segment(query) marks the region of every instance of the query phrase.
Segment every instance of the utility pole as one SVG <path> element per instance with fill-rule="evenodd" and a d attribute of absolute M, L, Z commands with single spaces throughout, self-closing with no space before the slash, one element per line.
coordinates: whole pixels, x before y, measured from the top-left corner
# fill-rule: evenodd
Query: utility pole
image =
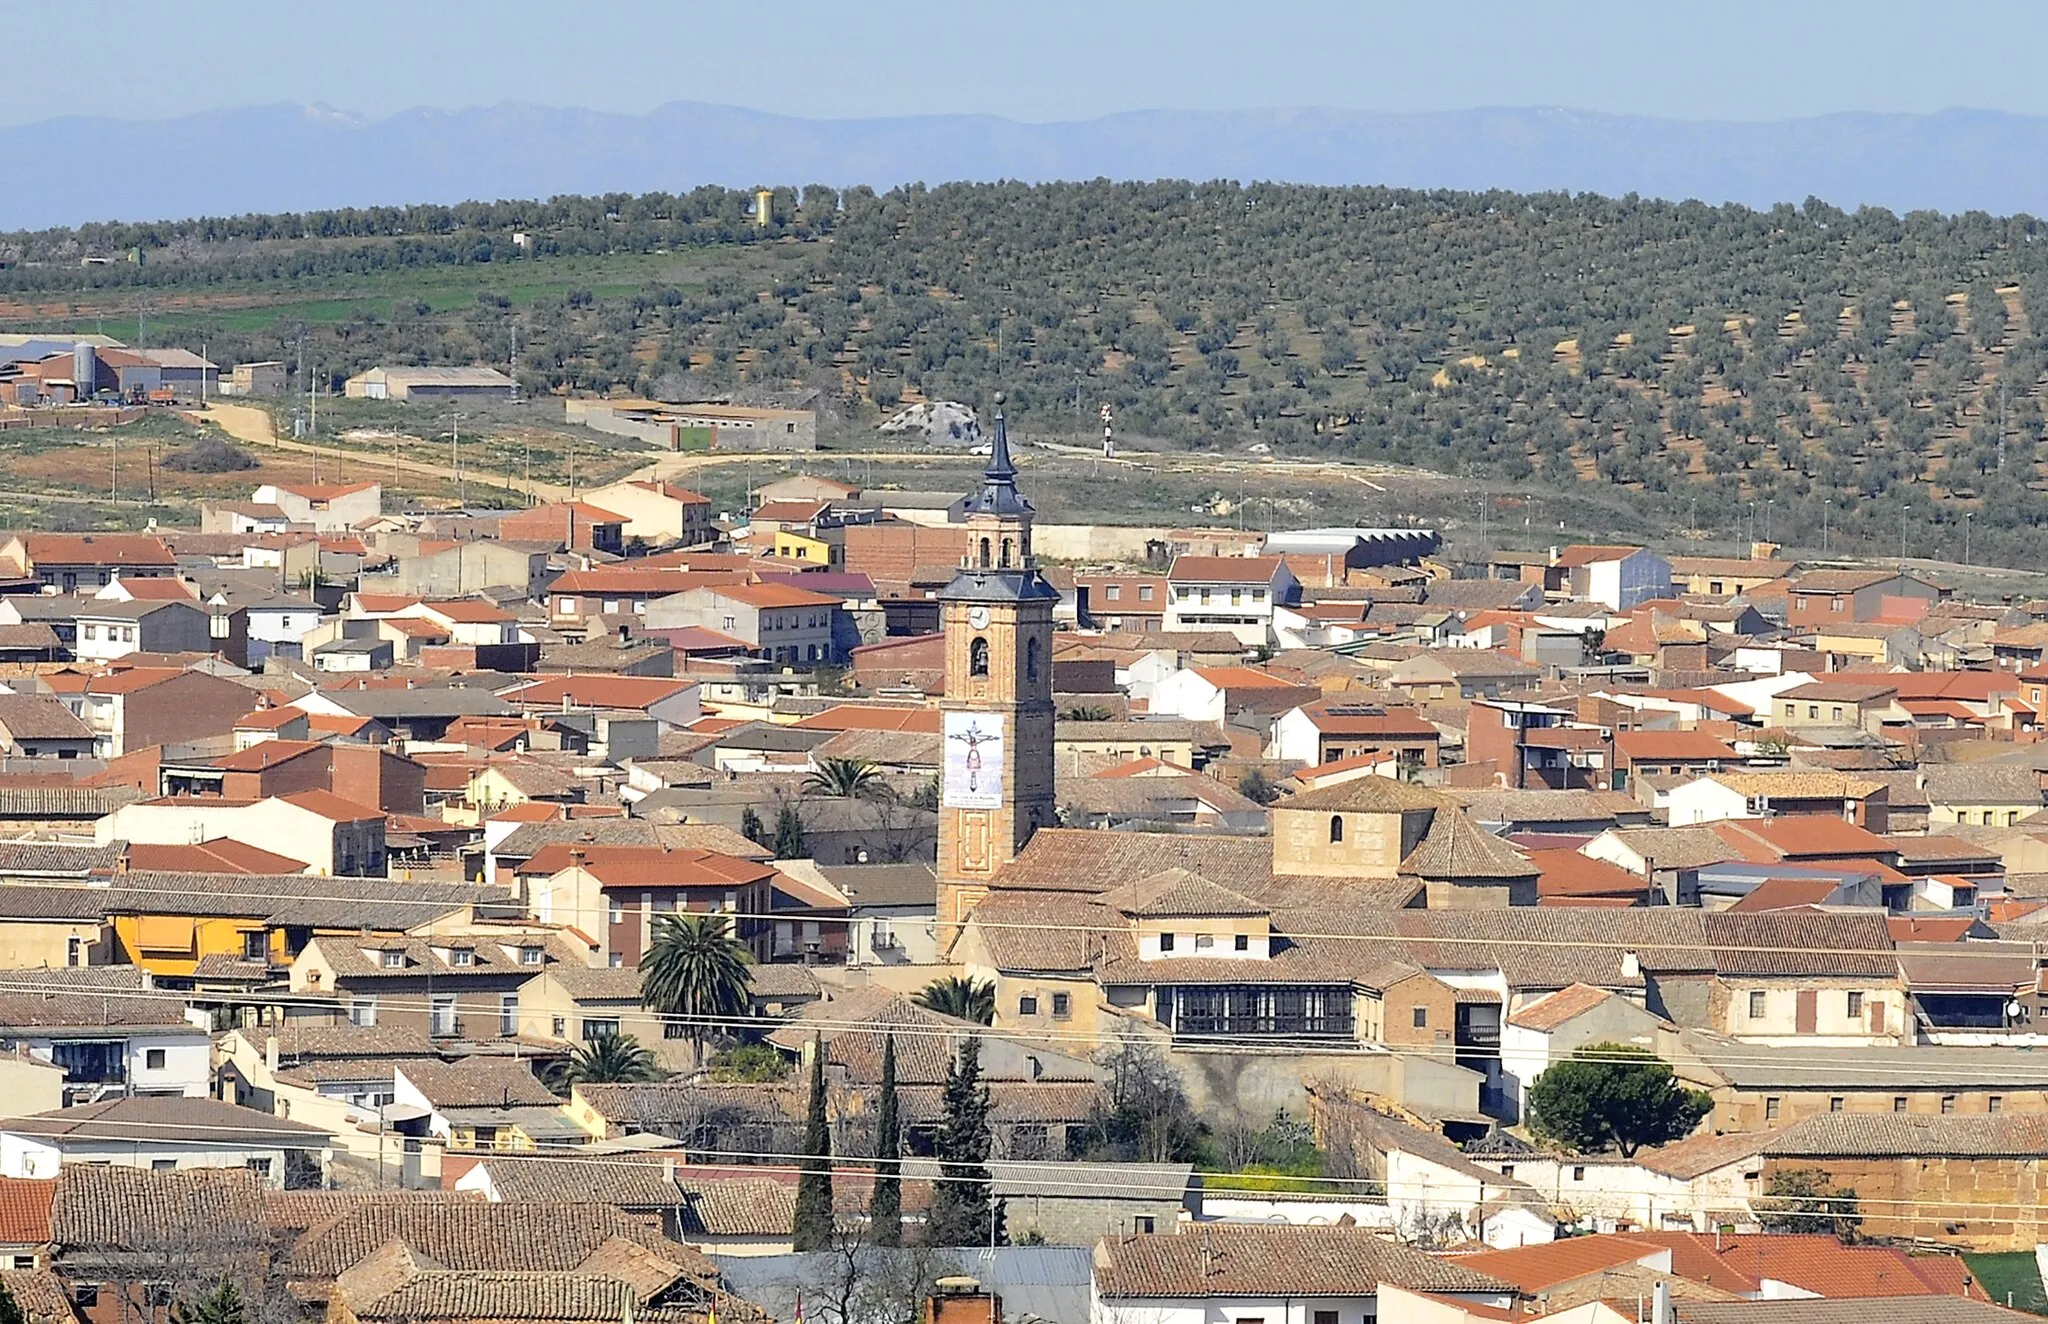
<path fill-rule="evenodd" d="M 466 507 L 466 491 L 460 463 L 459 446 L 459 427 L 462 416 L 460 410 L 451 411 L 452 422 L 451 431 L 451 465 L 458 488 L 458 507 Z"/>
<path fill-rule="evenodd" d="M 1964 510 L 1962 514 L 1964 553 L 1964 565 L 1969 566 L 1971 562 L 1969 524 L 1971 512 Z"/>
<path fill-rule="evenodd" d="M 508 372 L 512 379 L 511 399 L 514 404 L 519 403 L 520 395 L 517 377 L 518 347 L 518 323 L 516 313 L 511 317 L 510 326 L 511 346 L 508 367 Z"/>

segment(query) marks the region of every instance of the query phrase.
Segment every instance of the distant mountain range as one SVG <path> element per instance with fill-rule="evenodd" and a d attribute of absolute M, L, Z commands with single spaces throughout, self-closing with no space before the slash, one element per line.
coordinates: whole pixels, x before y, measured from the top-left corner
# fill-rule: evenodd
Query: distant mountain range
<path fill-rule="evenodd" d="M 269 104 L 150 122 L 71 117 L 0 129 L 0 158 L 19 163 L 0 199 L 0 229 L 245 212 L 578 193 L 680 191 L 702 183 L 874 184 L 970 179 L 1211 178 L 1531 191 L 1566 189 L 1767 205 L 1817 196 L 1841 207 L 2048 212 L 2048 119 L 1965 109 L 1926 115 L 1843 114 L 1771 123 L 1695 122 L 1531 107 L 1404 115 L 1330 109 L 1135 112 L 1076 122 L 1028 124 L 980 114 L 820 121 L 702 103 L 674 102 L 639 117 L 514 103 L 456 111 L 416 109 L 375 121 L 321 107 Z"/>

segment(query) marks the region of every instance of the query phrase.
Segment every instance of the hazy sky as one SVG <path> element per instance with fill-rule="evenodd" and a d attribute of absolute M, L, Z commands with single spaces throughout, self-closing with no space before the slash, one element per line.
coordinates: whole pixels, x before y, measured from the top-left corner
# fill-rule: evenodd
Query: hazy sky
<path fill-rule="evenodd" d="M 1626 3 L 1468 0 L 1009 0 L 594 0 L 348 0 L 328 5 L 212 0 L 172 7 L 121 0 L 85 9 L 76 41 L 51 40 L 61 10 L 30 0 L 0 0 L 0 29 L 13 14 L 42 34 L 0 76 L 0 124 L 84 114 L 146 119 L 261 102 L 320 102 L 377 116 L 416 105 L 454 107 L 512 100 L 636 113 L 670 100 L 695 100 L 822 117 L 986 111 L 1028 121 L 1085 118 L 1127 109 L 1317 105 L 1421 111 L 1488 105 L 1546 105 L 1691 118 L 1774 119 L 1849 110 L 1922 112 L 1959 105 L 2048 115 L 2048 82 L 1994 56 L 2048 45 L 2048 6 L 1890 0 L 1630 0 Z"/>

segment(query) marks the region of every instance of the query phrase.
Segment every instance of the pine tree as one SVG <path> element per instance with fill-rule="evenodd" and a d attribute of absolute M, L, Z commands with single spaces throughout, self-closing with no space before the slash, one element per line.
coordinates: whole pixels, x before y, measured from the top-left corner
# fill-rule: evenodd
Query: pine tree
<path fill-rule="evenodd" d="M 896 1077 L 896 1055 L 893 1036 L 885 1037 L 878 1105 L 875 1150 L 875 1182 L 869 1210 L 874 1244 L 887 1247 L 900 1246 L 902 1234 L 900 1160 L 901 1132 Z"/>
<path fill-rule="evenodd" d="M 753 805 L 747 805 L 743 809 L 739 825 L 739 832 L 757 845 L 766 846 L 771 843 L 766 827 Z"/>
<path fill-rule="evenodd" d="M 793 1224 L 793 1250 L 800 1252 L 824 1249 L 830 1244 L 833 1227 L 830 1132 L 827 1121 L 826 1096 L 825 1049 L 820 1035 L 813 1040 L 811 1082 Z"/>
<path fill-rule="evenodd" d="M 800 859 L 809 857 L 803 822 L 795 804 L 785 803 L 779 810 L 775 825 L 773 851 L 775 859 Z"/>
<path fill-rule="evenodd" d="M 214 1290 L 191 1305 L 174 1310 L 173 1317 L 177 1324 L 247 1324 L 248 1313 L 243 1296 L 233 1282 L 224 1278 Z"/>
<path fill-rule="evenodd" d="M 943 1092 L 944 1116 L 936 1144 L 942 1175 L 934 1192 L 928 1218 L 928 1239 L 933 1245 L 954 1246 L 1004 1244 L 1004 1207 L 992 1198 L 988 1162 L 992 1145 L 990 1122 L 991 1105 L 988 1087 L 981 1074 L 979 1036 L 967 1038 L 949 1069 Z"/>
<path fill-rule="evenodd" d="M 26 1317 L 18 1302 L 4 1285 L 0 1285 L 0 1324 L 27 1324 Z"/>

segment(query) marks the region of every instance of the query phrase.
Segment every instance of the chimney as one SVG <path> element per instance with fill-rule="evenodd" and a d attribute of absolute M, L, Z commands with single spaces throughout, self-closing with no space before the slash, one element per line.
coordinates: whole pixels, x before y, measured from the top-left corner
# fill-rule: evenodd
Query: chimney
<path fill-rule="evenodd" d="M 1675 1324 L 1669 1284 L 1666 1280 L 1659 1280 L 1654 1284 L 1652 1302 L 1652 1324 Z"/>
<path fill-rule="evenodd" d="M 280 1054 L 278 1038 L 273 1034 L 266 1037 L 264 1050 L 266 1069 L 273 1075 L 278 1071 L 279 1067 Z"/>
<path fill-rule="evenodd" d="M 1633 950 L 1626 950 L 1622 953 L 1621 962 L 1621 973 L 1624 978 L 1636 978 L 1641 976 L 1641 968 L 1638 954 Z"/>
<path fill-rule="evenodd" d="M 672 1184 L 677 1180 L 678 1170 L 678 1161 L 672 1156 L 666 1156 L 663 1161 L 663 1172 L 665 1181 Z"/>
<path fill-rule="evenodd" d="M 1554 545 L 1549 548 L 1548 559 L 1548 564 L 1554 566 L 1558 563 L 1561 552 L 1558 546 Z"/>

